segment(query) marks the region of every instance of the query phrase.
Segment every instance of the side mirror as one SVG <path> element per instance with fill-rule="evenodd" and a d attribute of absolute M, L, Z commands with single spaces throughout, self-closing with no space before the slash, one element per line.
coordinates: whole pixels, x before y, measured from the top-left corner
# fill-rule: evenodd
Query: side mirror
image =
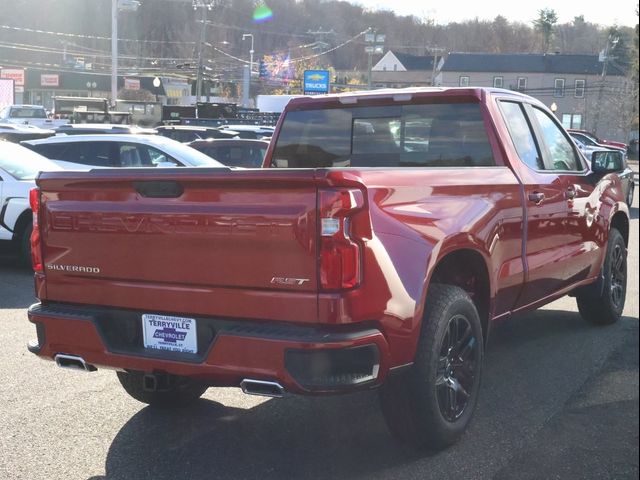
<path fill-rule="evenodd" d="M 610 150 L 606 151 L 602 151 L 596 151 L 592 153 L 591 160 L 591 170 L 595 173 L 608 173 L 619 172 L 624 169 L 623 152 Z"/>

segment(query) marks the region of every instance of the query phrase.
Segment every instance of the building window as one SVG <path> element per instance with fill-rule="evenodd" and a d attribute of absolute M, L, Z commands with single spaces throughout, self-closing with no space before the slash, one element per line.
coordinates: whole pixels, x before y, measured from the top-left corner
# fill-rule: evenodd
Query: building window
<path fill-rule="evenodd" d="M 585 80 L 575 80 L 575 91 L 574 96 L 577 98 L 584 98 L 585 86 Z"/>
<path fill-rule="evenodd" d="M 469 76 L 460 76 L 459 81 L 459 86 L 462 87 L 468 87 L 469 85 Z"/>
<path fill-rule="evenodd" d="M 554 88 L 554 97 L 564 97 L 565 81 L 566 80 L 561 78 L 557 78 L 555 79 Z"/>
<path fill-rule="evenodd" d="M 582 129 L 582 114 L 562 114 L 562 123 L 563 127 L 569 129 L 569 128 L 574 129 Z"/>
<path fill-rule="evenodd" d="M 396 64 L 394 64 L 394 71 L 397 71 L 398 67 L 398 65 Z"/>
<path fill-rule="evenodd" d="M 495 76 L 497 77 L 493 77 L 493 87 L 496 88 L 503 88 L 503 84 L 504 84 L 502 76 Z"/>
<path fill-rule="evenodd" d="M 518 77 L 517 82 L 517 90 L 522 92 L 526 90 L 527 86 L 527 79 L 524 77 Z"/>

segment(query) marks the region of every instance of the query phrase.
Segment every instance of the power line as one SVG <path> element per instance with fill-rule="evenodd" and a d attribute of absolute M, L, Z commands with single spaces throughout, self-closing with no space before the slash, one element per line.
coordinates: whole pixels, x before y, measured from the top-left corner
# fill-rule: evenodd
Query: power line
<path fill-rule="evenodd" d="M 32 33 L 36 33 L 72 38 L 76 38 L 100 40 L 111 41 L 111 37 L 100 36 L 92 35 L 76 34 L 60 32 L 50 31 L 5 25 L 0 25 L 0 29 Z M 144 40 L 125 38 L 118 38 L 118 42 L 158 43 L 156 44 L 175 44 L 194 45 L 197 43 L 193 41 L 178 41 L 156 40 Z"/>

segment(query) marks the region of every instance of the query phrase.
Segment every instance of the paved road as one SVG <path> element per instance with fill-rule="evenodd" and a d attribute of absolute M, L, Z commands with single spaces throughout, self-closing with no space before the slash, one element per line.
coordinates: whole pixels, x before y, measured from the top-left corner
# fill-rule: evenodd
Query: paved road
<path fill-rule="evenodd" d="M 439 454 L 419 454 L 399 447 L 388 434 L 373 392 L 338 397 L 267 400 L 242 395 L 238 389 L 210 389 L 194 408 L 174 412 L 158 411 L 141 405 L 124 394 L 111 371 L 100 371 L 90 374 L 60 370 L 26 352 L 25 343 L 35 332 L 26 319 L 25 308 L 33 301 L 31 275 L 17 267 L 8 256 L 0 256 L 0 364 L 4 370 L 0 387 L 0 479 L 50 480 L 55 479 L 103 480 L 108 479 L 201 479 L 272 478 L 451 479 L 638 478 L 638 211 L 636 198 L 629 255 L 630 274 L 624 318 L 615 326 L 599 328 L 585 324 L 577 313 L 573 299 L 562 299 L 539 311 L 508 320 L 494 328 L 487 353 L 481 398 L 474 422 L 460 443 Z"/>

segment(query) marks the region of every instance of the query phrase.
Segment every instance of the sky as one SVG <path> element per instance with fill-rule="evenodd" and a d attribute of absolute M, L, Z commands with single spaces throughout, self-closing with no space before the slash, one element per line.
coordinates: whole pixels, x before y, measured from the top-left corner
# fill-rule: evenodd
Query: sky
<path fill-rule="evenodd" d="M 585 21 L 606 26 L 616 25 L 633 27 L 639 22 L 636 13 L 637 0 L 609 0 L 605 2 L 598 0 L 564 0 L 560 2 L 547 0 L 527 0 L 523 1 L 511 0 L 493 0 L 486 2 L 475 0 L 446 1 L 441 0 L 429 2 L 417 0 L 350 0 L 367 8 L 392 10 L 398 15 L 412 15 L 433 20 L 438 24 L 443 24 L 471 20 L 477 17 L 481 20 L 491 20 L 500 14 L 512 22 L 516 21 L 529 24 L 537 17 L 540 9 L 551 8 L 557 13 L 559 18 L 558 23 L 567 23 L 572 21 L 575 16 L 584 15 Z"/>

